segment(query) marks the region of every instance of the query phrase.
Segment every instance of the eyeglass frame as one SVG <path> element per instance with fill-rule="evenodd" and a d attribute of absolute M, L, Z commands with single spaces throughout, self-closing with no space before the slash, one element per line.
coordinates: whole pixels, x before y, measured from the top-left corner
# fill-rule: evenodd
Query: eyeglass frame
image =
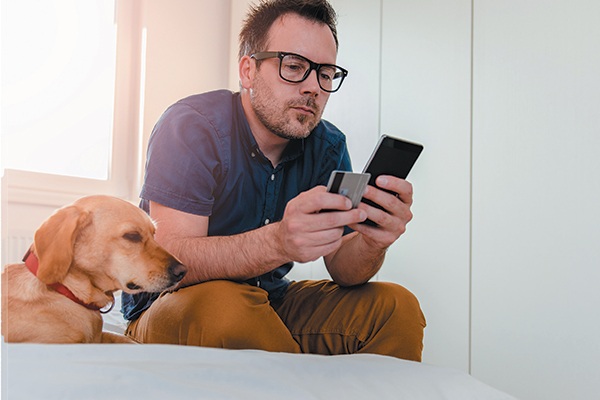
<path fill-rule="evenodd" d="M 306 80 L 312 71 L 315 70 L 317 74 L 317 82 L 322 90 L 328 93 L 333 93 L 339 90 L 344 80 L 348 74 L 347 70 L 337 65 L 325 63 L 317 63 L 301 55 L 295 53 L 278 51 L 266 51 L 252 54 L 250 57 L 255 59 L 256 61 L 260 61 L 271 58 L 279 58 L 279 74 L 280 78 L 289 83 L 300 83 Z M 309 63 L 309 67 L 302 79 L 295 81 L 283 77 L 281 70 L 282 63 L 284 56 L 295 56 L 307 61 Z M 339 69 L 341 72 L 341 78 L 339 76 L 339 71 L 333 79 L 339 78 L 340 80 L 339 86 L 334 90 L 328 90 L 323 87 L 318 76 L 319 71 L 321 67 L 333 67 Z"/>

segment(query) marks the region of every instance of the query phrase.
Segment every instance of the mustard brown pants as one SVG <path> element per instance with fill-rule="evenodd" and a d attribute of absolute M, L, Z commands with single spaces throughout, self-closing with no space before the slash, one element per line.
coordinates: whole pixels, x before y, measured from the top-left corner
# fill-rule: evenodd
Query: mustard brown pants
<path fill-rule="evenodd" d="M 426 323 L 416 297 L 400 285 L 383 282 L 372 282 L 352 287 L 342 287 L 328 280 L 293 282 L 282 300 L 269 301 L 267 291 L 246 284 L 227 281 L 211 281 L 188 287 L 170 293 L 165 292 L 136 320 L 129 324 L 125 334 L 142 343 L 155 343 L 189 345 L 234 349 L 257 349 L 276 352 L 309 353 L 332 355 L 363 353 L 381 354 L 420 362 L 423 346 L 423 333 Z"/>

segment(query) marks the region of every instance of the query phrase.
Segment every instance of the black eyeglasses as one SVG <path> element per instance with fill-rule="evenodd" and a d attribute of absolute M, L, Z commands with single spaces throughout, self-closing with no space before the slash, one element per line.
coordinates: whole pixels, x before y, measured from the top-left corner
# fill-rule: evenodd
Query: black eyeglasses
<path fill-rule="evenodd" d="M 310 74 L 312 70 L 316 71 L 320 88 L 324 91 L 331 93 L 336 92 L 340 88 L 343 81 L 347 75 L 348 71 L 338 66 L 331 64 L 320 64 L 312 61 L 303 56 L 293 53 L 274 51 L 262 52 L 256 53 L 250 56 L 258 61 L 270 58 L 279 58 L 279 74 L 282 79 L 291 83 L 299 83 L 305 80 Z"/>

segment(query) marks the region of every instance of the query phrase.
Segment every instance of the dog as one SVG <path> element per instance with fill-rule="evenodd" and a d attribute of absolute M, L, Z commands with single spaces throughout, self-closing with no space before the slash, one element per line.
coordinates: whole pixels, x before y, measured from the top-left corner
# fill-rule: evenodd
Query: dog
<path fill-rule="evenodd" d="M 114 292 L 121 290 L 133 294 L 141 292 L 159 292 L 174 289 L 188 271 L 181 263 L 154 240 L 155 226 L 145 212 L 129 202 L 111 196 L 95 195 L 81 198 L 71 205 L 59 209 L 44 222 L 34 234 L 34 242 L 22 263 L 6 265 L 2 274 L 2 334 L 7 342 L 60 343 L 136 343 L 125 336 L 102 331 L 102 317 L 100 311 L 114 305 Z"/>

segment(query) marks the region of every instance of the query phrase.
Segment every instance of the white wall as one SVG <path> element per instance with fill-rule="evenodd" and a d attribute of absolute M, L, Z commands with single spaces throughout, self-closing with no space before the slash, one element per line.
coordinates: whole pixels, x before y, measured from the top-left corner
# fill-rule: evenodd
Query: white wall
<path fill-rule="evenodd" d="M 409 177 L 414 189 L 413 221 L 408 225 L 408 231 L 389 251 L 380 279 L 393 281 L 405 285 L 417 295 L 428 321 L 423 358 L 425 362 L 469 370 L 469 204 L 470 182 L 470 81 L 471 5 L 469 0 L 430 0 L 426 1 L 384 1 L 382 17 L 382 76 L 381 133 L 387 133 L 422 143 L 425 149 Z"/>
<path fill-rule="evenodd" d="M 230 14 L 230 2 L 219 0 L 144 0 L 143 5 L 143 23 L 147 33 L 145 89 L 143 124 L 143 140 L 144 146 L 143 165 L 146 163 L 145 146 L 154 126 L 164 111 L 172 104 L 180 99 L 190 95 L 207 91 L 226 88 L 229 82 Z"/>

